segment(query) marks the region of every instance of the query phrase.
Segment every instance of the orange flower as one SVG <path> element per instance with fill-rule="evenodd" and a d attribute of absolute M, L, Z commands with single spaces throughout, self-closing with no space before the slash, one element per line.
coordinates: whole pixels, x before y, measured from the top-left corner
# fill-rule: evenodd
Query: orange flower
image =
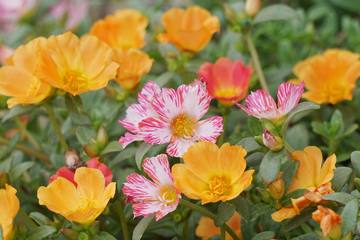
<path fill-rule="evenodd" d="M 172 173 L 174 177 L 176 187 L 189 198 L 199 200 L 200 198 L 202 205 L 210 202 L 227 201 L 235 198 L 251 184 L 254 170 L 245 171 L 246 165 L 245 155 L 247 151 L 240 146 L 232 146 L 227 143 L 223 144 L 220 148 L 215 144 L 210 142 L 198 142 L 190 147 L 184 155 L 184 164 L 175 164 L 172 168 Z"/>
<path fill-rule="evenodd" d="M 9 108 L 19 104 L 35 104 L 39 103 L 50 95 L 51 91 L 51 87 L 40 78 L 38 73 L 40 65 L 42 48 L 46 45 L 46 38 L 37 38 L 24 45 L 17 48 L 12 56 L 7 59 L 7 64 L 0 69 L 0 94 L 11 97 L 7 102 Z"/>
<path fill-rule="evenodd" d="M 112 49 L 95 37 L 89 35 L 79 38 L 70 32 L 67 33 L 50 37 L 46 44 L 46 51 L 44 51 L 42 65 L 39 70 L 41 77 L 48 83 L 54 87 L 61 89 L 73 95 L 76 95 L 93 90 L 101 89 L 107 85 L 109 80 L 113 79 L 115 77 L 118 64 L 112 61 Z"/>
<path fill-rule="evenodd" d="M 213 220 L 211 218 L 205 217 L 201 217 L 198 225 L 196 229 L 196 235 L 202 239 L 203 240 L 207 240 L 213 237 L 220 235 L 220 228 L 215 225 Z M 240 239 L 242 239 L 241 224 L 241 218 L 239 213 L 235 212 L 231 218 L 227 221 L 227 225 L 238 235 Z M 232 238 L 227 232 L 225 238 L 227 240 L 232 240 Z"/>
<path fill-rule="evenodd" d="M 281 199 L 285 192 L 285 183 L 282 178 L 283 173 L 281 172 L 280 172 L 275 180 L 273 181 L 269 184 L 267 189 L 270 193 L 273 198 L 279 200 L 277 199 Z"/>
<path fill-rule="evenodd" d="M 93 25 L 90 31 L 90 34 L 94 35 L 102 41 L 107 43 L 111 47 L 115 49 L 123 50 L 127 50 L 131 48 L 142 48 L 145 44 L 145 30 L 148 24 L 148 21 L 146 17 L 142 15 L 139 11 L 131 9 L 125 9 L 116 12 L 116 13 L 98 21 Z"/>
<path fill-rule="evenodd" d="M 200 68 L 198 74 L 200 79 L 207 84 L 207 89 L 211 95 L 222 103 L 226 105 L 232 105 L 237 102 L 244 98 L 247 94 L 249 85 L 249 80 L 251 75 L 252 69 L 244 64 L 239 60 L 237 61 L 233 61 L 228 58 L 219 58 L 215 64 L 207 63 L 203 64 Z"/>
<path fill-rule="evenodd" d="M 0 215 L 0 225 L 4 239 L 4 240 L 8 240 L 10 239 L 13 232 L 13 221 L 19 210 L 20 204 L 18 199 L 16 196 L 16 189 L 15 189 L 9 185 L 5 185 L 5 189 L 0 189 L 0 204 L 1 208 Z"/>
<path fill-rule="evenodd" d="M 301 210 L 307 207 L 313 203 L 318 203 L 322 201 L 322 196 L 334 192 L 331 188 L 331 179 L 333 178 L 336 161 L 336 157 L 334 154 L 328 157 L 323 164 L 323 157 L 320 149 L 316 147 L 311 146 L 304 148 L 304 151 L 294 151 L 292 154 L 292 158 L 297 161 L 299 161 L 299 166 L 295 176 L 287 192 L 292 192 L 299 189 L 306 189 L 307 191 L 304 195 L 296 199 L 291 199 L 293 206 L 285 207 L 272 214 L 273 220 L 280 222 L 286 219 L 291 218 L 299 214 Z"/>
<path fill-rule="evenodd" d="M 308 90 L 303 96 L 307 99 L 316 103 L 321 104 L 328 103 L 335 104 L 344 100 L 351 100 L 353 91 L 356 84 L 356 82 L 360 75 L 360 61 L 359 54 L 344 50 L 335 49 L 331 49 L 320 55 L 316 55 L 297 64 L 293 70 L 298 79 L 305 82 L 305 85 Z"/>
<path fill-rule="evenodd" d="M 120 65 L 117 71 L 116 81 L 126 90 L 133 90 L 137 85 L 141 79 L 142 75 L 146 74 L 150 71 L 153 61 L 147 54 L 139 50 L 135 49 L 131 49 L 124 51 L 116 50 L 114 54 L 113 60 Z"/>
<path fill-rule="evenodd" d="M 75 170 L 74 180 L 75 184 L 70 180 L 63 177 L 58 177 L 46 187 L 39 187 L 37 194 L 40 205 L 45 205 L 50 210 L 63 216 L 67 219 L 82 224 L 91 224 L 103 211 L 107 205 L 110 199 L 114 197 L 116 189 L 116 183 L 112 182 L 105 186 L 105 178 L 103 174 L 100 170 L 93 168 L 81 167 Z"/>
<path fill-rule="evenodd" d="M 316 211 L 312 213 L 312 216 L 313 220 L 319 223 L 323 233 L 324 238 L 325 237 L 329 236 L 333 239 L 338 239 L 341 235 L 341 229 L 340 225 L 341 221 L 341 216 L 340 216 L 331 209 L 319 205 L 317 210 Z"/>
<path fill-rule="evenodd" d="M 162 17 L 162 23 L 165 29 L 165 33 L 159 35 L 158 38 L 160 42 L 167 43 L 172 43 L 177 47 L 182 50 L 188 51 L 197 52 L 203 49 L 208 43 L 215 32 L 219 32 L 220 28 L 219 20 L 216 16 L 212 16 L 207 10 L 197 6 L 193 6 L 186 9 L 186 10 L 178 8 L 173 8 L 164 13 Z"/>

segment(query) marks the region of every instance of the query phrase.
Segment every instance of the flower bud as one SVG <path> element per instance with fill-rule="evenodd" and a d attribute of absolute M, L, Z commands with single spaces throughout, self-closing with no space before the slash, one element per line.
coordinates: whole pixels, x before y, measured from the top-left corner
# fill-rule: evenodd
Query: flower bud
<path fill-rule="evenodd" d="M 247 15 L 251 16 L 255 16 L 259 11 L 261 7 L 261 0 L 247 0 L 245 6 L 245 11 Z"/>
<path fill-rule="evenodd" d="M 281 199 L 285 192 L 285 184 L 282 178 L 282 173 L 280 173 L 276 179 L 268 185 L 268 190 L 273 198 L 277 200 Z"/>
<path fill-rule="evenodd" d="M 65 160 L 66 166 L 68 166 L 70 168 L 77 168 L 75 167 L 79 164 L 80 160 L 79 156 L 76 151 L 77 150 L 70 149 L 72 150 L 67 151 L 65 154 Z"/>
<path fill-rule="evenodd" d="M 100 126 L 97 133 L 96 142 L 99 147 L 100 148 L 101 148 L 105 147 L 108 142 L 108 136 L 106 130 L 103 126 Z"/>
<path fill-rule="evenodd" d="M 272 151 L 278 151 L 282 149 L 283 147 L 283 141 L 281 137 L 273 135 L 269 130 L 265 129 L 262 135 L 262 141 L 264 145 Z"/>

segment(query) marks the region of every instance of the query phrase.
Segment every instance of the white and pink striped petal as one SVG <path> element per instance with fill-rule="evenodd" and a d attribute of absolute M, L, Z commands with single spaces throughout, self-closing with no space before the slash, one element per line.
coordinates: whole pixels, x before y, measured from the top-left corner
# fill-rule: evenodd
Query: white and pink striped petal
<path fill-rule="evenodd" d="M 278 110 L 280 114 L 284 115 L 288 114 L 291 110 L 295 108 L 298 104 L 304 91 L 304 82 L 302 82 L 298 85 L 296 85 L 290 82 L 280 84 L 277 94 L 278 104 Z"/>
<path fill-rule="evenodd" d="M 223 131 L 223 118 L 219 116 L 214 116 L 208 118 L 204 120 L 199 121 L 197 126 L 196 133 L 196 139 L 199 141 L 203 141 L 216 142 L 216 139 L 220 136 Z"/>
<path fill-rule="evenodd" d="M 184 113 L 189 114 L 187 115 L 192 116 L 197 120 L 198 120 L 205 115 L 209 108 L 211 100 L 212 99 L 207 90 L 205 84 L 204 84 L 199 81 L 195 81 L 192 85 L 186 86 L 183 92 L 183 100 L 184 98 L 183 109 Z"/>
<path fill-rule="evenodd" d="M 146 158 L 143 162 L 143 167 L 144 171 L 156 184 L 169 185 L 173 184 L 173 179 L 172 177 L 170 168 L 167 155 L 165 154 L 161 154 L 156 157 L 148 158 Z"/>

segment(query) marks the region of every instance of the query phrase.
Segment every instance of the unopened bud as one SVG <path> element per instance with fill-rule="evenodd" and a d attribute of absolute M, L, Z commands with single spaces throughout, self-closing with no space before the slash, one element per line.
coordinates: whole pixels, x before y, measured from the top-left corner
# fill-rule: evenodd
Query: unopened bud
<path fill-rule="evenodd" d="M 68 228 L 63 228 L 65 229 L 61 229 L 61 233 L 67 238 L 65 239 L 73 240 L 77 240 L 79 235 L 79 233 L 73 230 Z"/>
<path fill-rule="evenodd" d="M 70 150 L 66 152 L 65 156 L 65 160 L 66 166 L 68 166 L 70 168 L 77 168 L 75 167 L 79 164 L 80 160 L 79 156 L 75 150 Z"/>
<path fill-rule="evenodd" d="M 285 184 L 282 178 L 282 173 L 280 173 L 276 179 L 268 185 L 268 190 L 273 198 L 277 200 L 281 199 L 285 192 Z"/>
<path fill-rule="evenodd" d="M 264 145 L 272 151 L 278 151 L 282 149 L 283 147 L 283 141 L 281 137 L 273 135 L 269 130 L 265 129 L 262 135 L 262 139 L 263 145 Z"/>
<path fill-rule="evenodd" d="M 223 5 L 226 18 L 231 22 L 237 21 L 236 20 L 237 16 L 235 10 L 230 7 L 229 4 L 226 3 Z"/>
<path fill-rule="evenodd" d="M 105 147 L 108 142 L 108 136 L 106 130 L 103 126 L 100 126 L 98 130 L 96 139 L 97 145 L 98 145 L 100 149 L 101 148 Z"/>
<path fill-rule="evenodd" d="M 245 6 L 245 11 L 247 15 L 251 16 L 255 16 L 259 11 L 261 7 L 261 0 L 247 0 Z"/>

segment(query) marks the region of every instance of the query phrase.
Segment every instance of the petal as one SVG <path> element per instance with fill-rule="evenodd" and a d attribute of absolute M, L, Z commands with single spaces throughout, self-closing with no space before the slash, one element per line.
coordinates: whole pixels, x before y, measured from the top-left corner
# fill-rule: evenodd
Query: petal
<path fill-rule="evenodd" d="M 238 104 L 237 106 L 241 108 L 243 110 L 249 115 L 255 117 L 259 119 L 274 119 L 282 117 L 279 115 L 277 111 L 277 107 L 275 102 L 271 95 L 264 90 L 261 89 L 251 93 L 246 99 L 245 101 L 245 105 L 242 105 Z"/>
<path fill-rule="evenodd" d="M 173 180 L 171 175 L 170 168 L 167 156 L 166 154 L 161 154 L 157 156 L 150 158 L 146 158 L 143 162 L 143 168 L 145 172 L 156 184 L 163 185 L 173 185 Z"/>
<path fill-rule="evenodd" d="M 205 217 L 201 217 L 197 227 L 196 230 L 196 235 L 201 238 L 204 239 L 208 239 L 215 236 L 220 235 L 220 228 L 216 226 L 215 226 L 214 222 L 211 218 Z"/>
<path fill-rule="evenodd" d="M 132 134 L 128 132 L 126 132 L 124 136 L 122 136 L 119 140 L 119 142 L 122 146 L 124 148 L 131 143 L 135 141 L 143 141 L 144 139 L 142 135 L 138 134 L 139 135 Z"/>
<path fill-rule="evenodd" d="M 168 143 L 170 140 L 172 135 L 171 132 L 170 127 L 168 123 L 156 118 L 150 117 L 145 119 L 139 123 L 139 128 L 141 133 L 144 137 L 144 141 L 151 144 L 161 144 Z"/>
<path fill-rule="evenodd" d="M 279 210 L 275 212 L 271 215 L 272 219 L 277 222 L 281 222 L 281 221 L 295 217 L 295 216 L 299 214 L 297 212 L 293 207 L 285 207 L 287 208 L 282 208 Z"/>
<path fill-rule="evenodd" d="M 133 133 L 139 133 L 139 126 L 138 126 L 140 122 L 148 117 L 149 117 L 148 110 L 144 105 L 138 104 L 131 104 L 126 111 L 126 116 L 123 120 L 119 120 L 119 124 L 120 124 L 129 131 Z"/>
<path fill-rule="evenodd" d="M 123 190 L 124 195 L 125 195 L 129 198 L 131 202 L 137 202 L 145 200 L 149 201 L 156 200 L 158 196 L 158 186 L 144 177 L 136 173 L 133 173 L 128 176 L 127 177 L 122 190 Z"/>
<path fill-rule="evenodd" d="M 104 192 L 105 186 L 105 178 L 101 171 L 97 169 L 89 168 L 85 167 L 81 167 L 76 170 L 74 178 L 75 182 L 78 184 L 77 189 L 80 195 L 85 198 L 90 200 L 94 200 L 98 198 Z"/>
<path fill-rule="evenodd" d="M 167 88 L 162 88 L 160 93 L 157 95 L 155 95 L 152 104 L 153 109 L 166 121 L 170 121 L 174 118 L 181 113 L 181 109 L 183 104 L 182 91 L 184 87 L 180 86 L 178 90 Z"/>
<path fill-rule="evenodd" d="M 336 158 L 335 154 L 330 155 L 323 164 L 321 168 L 320 173 L 318 176 L 317 183 L 318 185 L 322 185 L 327 183 L 331 181 L 334 175 L 334 171 L 336 167 Z"/>
<path fill-rule="evenodd" d="M 233 146 L 227 143 L 225 143 L 220 147 L 219 152 L 218 158 L 219 158 L 221 162 L 221 166 L 222 170 L 227 176 L 231 176 L 232 182 L 233 183 L 238 181 L 239 179 L 243 174 L 246 167 L 246 162 L 245 158 L 246 154 L 247 153 L 245 149 L 240 146 L 233 145 Z"/>
<path fill-rule="evenodd" d="M 132 204 L 134 217 L 142 216 L 146 217 L 160 211 L 163 204 L 159 201 L 154 200 L 154 201 L 139 202 Z"/>
<path fill-rule="evenodd" d="M 61 177 L 59 177 L 54 181 L 50 183 L 47 187 L 40 187 L 37 192 L 38 199 L 40 205 L 44 205 L 50 210 L 61 215 L 65 216 L 77 210 L 79 205 L 80 198 L 76 190 L 76 186 L 66 179 Z"/>
<path fill-rule="evenodd" d="M 232 186 L 233 187 L 231 192 L 227 197 L 226 195 L 226 199 L 223 200 L 227 201 L 235 198 L 238 196 L 251 185 L 251 184 L 253 177 L 254 170 L 246 170 L 242 175 Z"/>
<path fill-rule="evenodd" d="M 145 84 L 141 91 L 138 95 L 138 99 L 139 103 L 145 106 L 150 105 L 151 105 L 155 95 L 160 94 L 161 91 L 159 86 L 155 83 L 151 81 Z"/>
<path fill-rule="evenodd" d="M 200 82 L 195 82 L 193 85 L 187 86 L 183 89 L 183 92 L 180 87 L 177 91 L 182 91 L 182 92 L 178 94 L 182 94 L 184 103 L 183 101 L 183 109 L 184 113 L 187 113 L 187 115 L 191 116 L 198 120 L 204 115 L 205 115 L 209 108 L 211 97 L 208 93 L 204 84 Z"/>
<path fill-rule="evenodd" d="M 199 140 L 203 141 L 216 142 L 216 139 L 220 136 L 223 131 L 223 118 L 219 116 L 214 116 L 198 122 L 197 127 L 195 133 L 195 137 Z"/>
<path fill-rule="evenodd" d="M 172 140 L 168 146 L 166 151 L 170 156 L 177 157 L 182 157 L 183 155 L 188 149 L 191 146 L 195 143 L 194 141 L 190 139 L 181 138 L 177 138 L 173 140 Z"/>
<path fill-rule="evenodd" d="M 184 164 L 175 164 L 172 168 L 172 174 L 174 178 L 176 188 L 182 193 L 191 199 L 198 200 L 200 199 L 200 194 L 208 189 L 208 187 L 207 183 L 203 181 L 189 170 L 187 168 Z"/>
<path fill-rule="evenodd" d="M 287 114 L 296 107 L 299 102 L 304 91 L 304 82 L 302 82 L 298 85 L 296 85 L 290 82 L 286 82 L 279 85 L 277 94 L 278 104 L 278 108 L 282 115 L 286 115 Z"/>

